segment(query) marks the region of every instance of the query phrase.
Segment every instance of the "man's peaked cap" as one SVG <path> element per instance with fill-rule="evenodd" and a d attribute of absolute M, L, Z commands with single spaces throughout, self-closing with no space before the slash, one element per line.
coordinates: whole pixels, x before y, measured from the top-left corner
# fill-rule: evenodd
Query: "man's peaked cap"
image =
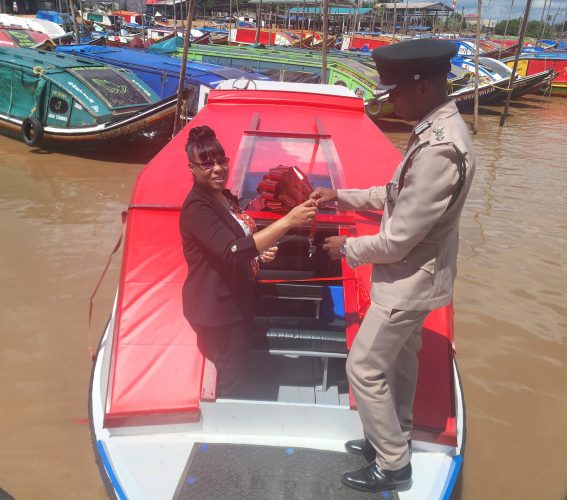
<path fill-rule="evenodd" d="M 394 86 L 399 83 L 410 80 L 419 80 L 428 76 L 446 74 L 450 71 L 450 61 L 457 53 L 457 46 L 449 41 L 434 39 L 417 39 L 405 42 L 395 43 L 375 49 L 372 53 L 380 78 L 380 84 L 384 86 Z"/>

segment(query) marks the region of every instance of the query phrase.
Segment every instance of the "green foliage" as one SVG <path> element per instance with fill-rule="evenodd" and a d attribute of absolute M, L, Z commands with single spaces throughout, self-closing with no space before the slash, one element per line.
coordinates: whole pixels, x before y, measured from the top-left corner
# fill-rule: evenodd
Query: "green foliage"
<path fill-rule="evenodd" d="M 533 20 L 528 22 L 528 26 L 526 32 L 526 37 L 540 38 L 543 31 L 545 37 L 551 37 L 560 30 L 561 26 L 552 26 L 548 23 Z M 509 36 L 518 36 L 520 31 L 522 19 L 511 19 L 509 22 L 506 34 Z M 506 27 L 506 21 L 500 21 L 495 28 L 495 34 L 500 35 L 504 35 L 505 25 Z"/>

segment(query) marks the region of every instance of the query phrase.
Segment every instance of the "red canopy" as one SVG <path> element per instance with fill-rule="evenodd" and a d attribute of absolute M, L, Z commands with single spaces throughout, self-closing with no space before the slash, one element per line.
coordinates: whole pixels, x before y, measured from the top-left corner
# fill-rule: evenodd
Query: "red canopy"
<path fill-rule="evenodd" d="M 0 47 L 4 46 L 11 47 L 31 47 L 50 39 L 48 35 L 44 33 L 25 29 L 15 28 L 0 27 Z"/>

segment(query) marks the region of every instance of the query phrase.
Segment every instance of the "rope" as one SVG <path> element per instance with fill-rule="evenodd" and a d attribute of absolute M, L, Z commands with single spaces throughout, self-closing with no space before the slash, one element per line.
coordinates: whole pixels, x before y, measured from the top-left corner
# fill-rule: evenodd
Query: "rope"
<path fill-rule="evenodd" d="M 124 210 L 121 215 L 122 221 L 121 233 L 118 240 L 108 258 L 103 271 L 96 285 L 94 290 L 89 299 L 89 305 L 88 328 L 89 332 L 88 341 L 88 348 L 92 361 L 96 362 L 96 353 L 93 348 L 91 324 L 93 308 L 93 301 L 107 272 L 113 257 L 119 249 L 121 245 L 125 230 L 127 214 Z"/>

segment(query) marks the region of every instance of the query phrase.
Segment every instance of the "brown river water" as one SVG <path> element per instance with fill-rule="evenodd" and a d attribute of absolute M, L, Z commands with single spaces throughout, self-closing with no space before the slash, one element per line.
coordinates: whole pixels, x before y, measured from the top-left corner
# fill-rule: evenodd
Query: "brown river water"
<path fill-rule="evenodd" d="M 466 401 L 468 435 L 461 497 L 466 500 L 487 499 L 567 499 L 567 99 L 544 100 L 530 95 L 512 107 L 509 123 L 499 130 L 497 109 L 487 109 L 480 117 L 478 135 L 473 137 L 480 164 L 461 220 L 461 246 L 455 296 L 456 345 Z M 68 155 L 35 152 L 20 142 L 0 136 L 0 230 L 2 246 L 0 257 L 0 395 L 0 487 L 17 499 L 98 499 L 106 496 L 94 459 L 87 422 L 87 401 L 90 372 L 88 313 L 89 298 L 121 230 L 121 214 L 142 164 L 78 158 Z M 120 260 L 115 258 L 96 298 L 92 326 L 92 344 L 96 345 L 112 305 Z M 388 130 L 387 135 L 402 150 L 409 132 Z"/>

